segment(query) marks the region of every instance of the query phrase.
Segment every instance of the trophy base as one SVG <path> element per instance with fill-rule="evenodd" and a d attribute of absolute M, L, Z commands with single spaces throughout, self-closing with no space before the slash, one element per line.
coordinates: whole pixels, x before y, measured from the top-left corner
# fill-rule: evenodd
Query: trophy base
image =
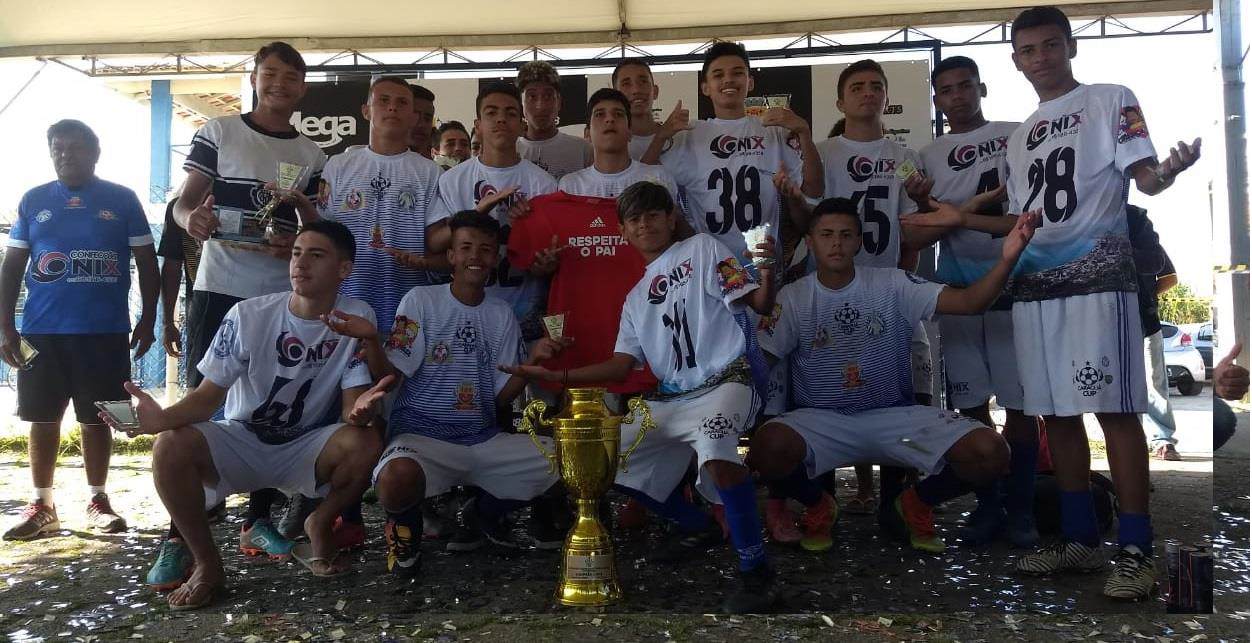
<path fill-rule="evenodd" d="M 597 502 L 580 500 L 577 522 L 566 539 L 562 554 L 560 580 L 555 597 L 558 604 L 575 607 L 600 607 L 613 604 L 621 600 L 622 592 L 615 568 L 612 544 L 608 534 L 598 519 Z"/>

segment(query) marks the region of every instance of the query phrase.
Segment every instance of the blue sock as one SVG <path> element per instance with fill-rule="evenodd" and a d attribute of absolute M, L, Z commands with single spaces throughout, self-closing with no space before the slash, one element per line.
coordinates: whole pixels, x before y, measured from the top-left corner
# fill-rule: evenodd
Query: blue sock
<path fill-rule="evenodd" d="M 768 563 L 768 559 L 762 537 L 761 526 L 757 505 L 754 485 L 751 478 L 747 477 L 739 484 L 731 488 L 718 490 L 725 509 L 725 515 L 730 534 L 740 561 L 739 567 L 741 571 L 748 571 Z"/>
<path fill-rule="evenodd" d="M 807 507 L 816 506 L 821 499 L 823 491 L 816 481 L 808 478 L 806 466 L 800 463 L 788 476 L 766 483 L 770 490 L 770 498 L 782 498 L 789 497 L 795 499 Z M 775 493 L 781 494 L 776 497 Z"/>
<path fill-rule="evenodd" d="M 954 472 L 951 466 L 945 466 L 943 470 L 937 474 L 928 476 L 916 485 L 916 490 L 921 501 L 931 507 L 935 507 L 942 503 L 970 492 L 973 488 L 969 484 L 960 480 Z"/>
<path fill-rule="evenodd" d="M 682 531 L 689 532 L 701 531 L 708 527 L 712 518 L 687 499 L 683 492 L 683 485 L 679 484 L 663 503 L 640 491 L 619 485 L 613 487 L 639 502 L 655 514 L 676 524 Z"/>
<path fill-rule="evenodd" d="M 1092 547 L 1098 546 L 1100 542 L 1093 497 L 1089 489 L 1084 491 L 1061 491 L 1060 495 L 1061 517 L 1061 527 L 1064 540 L 1078 543 Z"/>
<path fill-rule="evenodd" d="M 1153 534 L 1149 514 L 1143 513 L 1118 513 L 1118 541 L 1120 546 L 1135 545 L 1146 555 L 1152 556 L 1152 548 Z"/>
<path fill-rule="evenodd" d="M 1033 514 L 1034 506 L 1034 493 L 1039 445 L 1037 441 L 1025 442 L 1009 441 L 1011 453 L 1009 474 L 1002 480 L 1006 494 L 1007 509 L 1010 515 L 1022 513 Z"/>

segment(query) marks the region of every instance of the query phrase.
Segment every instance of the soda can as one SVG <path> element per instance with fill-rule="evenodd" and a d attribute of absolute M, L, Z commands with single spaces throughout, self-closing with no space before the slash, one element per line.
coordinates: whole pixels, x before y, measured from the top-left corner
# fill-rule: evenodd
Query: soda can
<path fill-rule="evenodd" d="M 1179 579 L 1180 572 L 1179 565 L 1179 549 L 1182 543 L 1175 539 L 1164 540 L 1166 563 L 1166 585 L 1167 613 L 1177 613 L 1179 604 L 1179 596 L 1180 592 Z"/>
<path fill-rule="evenodd" d="M 1191 576 L 1194 580 L 1194 613 L 1201 614 L 1213 614 L 1213 558 L 1211 552 L 1199 551 L 1190 555 Z"/>

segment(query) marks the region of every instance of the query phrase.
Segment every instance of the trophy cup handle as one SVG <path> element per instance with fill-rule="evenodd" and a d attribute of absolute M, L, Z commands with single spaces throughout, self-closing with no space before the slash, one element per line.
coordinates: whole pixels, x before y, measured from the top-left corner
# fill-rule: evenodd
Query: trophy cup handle
<path fill-rule="evenodd" d="M 544 421 L 543 414 L 546 410 L 546 403 L 541 400 L 533 400 L 525 408 L 521 417 L 521 429 L 527 433 L 536 447 L 549 461 L 549 474 L 557 473 L 558 465 L 556 454 L 545 449 L 536 432 L 536 428 L 551 423 Z"/>
<path fill-rule="evenodd" d="M 648 406 L 642 397 L 636 397 L 629 400 L 627 404 L 629 411 L 627 415 L 623 417 L 623 423 L 628 424 L 633 423 L 637 412 L 641 417 L 640 430 L 634 441 L 628 449 L 619 456 L 621 471 L 627 472 L 627 459 L 638 447 L 647 433 L 651 430 L 656 428 Z"/>

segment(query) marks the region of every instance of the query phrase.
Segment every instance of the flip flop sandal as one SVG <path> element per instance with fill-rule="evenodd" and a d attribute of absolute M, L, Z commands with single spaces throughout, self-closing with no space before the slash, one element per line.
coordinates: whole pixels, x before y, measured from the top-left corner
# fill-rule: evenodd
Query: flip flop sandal
<path fill-rule="evenodd" d="M 335 562 L 338 558 L 330 559 L 314 555 L 311 543 L 299 543 L 292 548 L 292 557 L 306 568 L 315 576 L 323 578 L 330 578 L 344 575 L 351 570 L 347 567 L 336 567 Z"/>
<path fill-rule="evenodd" d="M 873 515 L 877 510 L 878 502 L 876 497 L 865 499 L 858 497 L 854 497 L 846 502 L 842 507 L 842 511 L 849 514 L 858 515 Z"/>
<path fill-rule="evenodd" d="M 219 599 L 224 597 L 227 592 L 225 586 L 214 586 L 207 582 L 198 582 L 193 585 L 189 586 L 185 584 L 178 589 L 189 587 L 187 594 L 192 597 L 203 587 L 209 586 L 209 590 L 206 594 L 204 599 L 200 601 L 176 605 L 169 603 L 168 606 L 171 611 L 185 611 L 201 609 L 210 605 Z M 177 589 L 171 593 L 170 598 L 179 590 Z"/>

